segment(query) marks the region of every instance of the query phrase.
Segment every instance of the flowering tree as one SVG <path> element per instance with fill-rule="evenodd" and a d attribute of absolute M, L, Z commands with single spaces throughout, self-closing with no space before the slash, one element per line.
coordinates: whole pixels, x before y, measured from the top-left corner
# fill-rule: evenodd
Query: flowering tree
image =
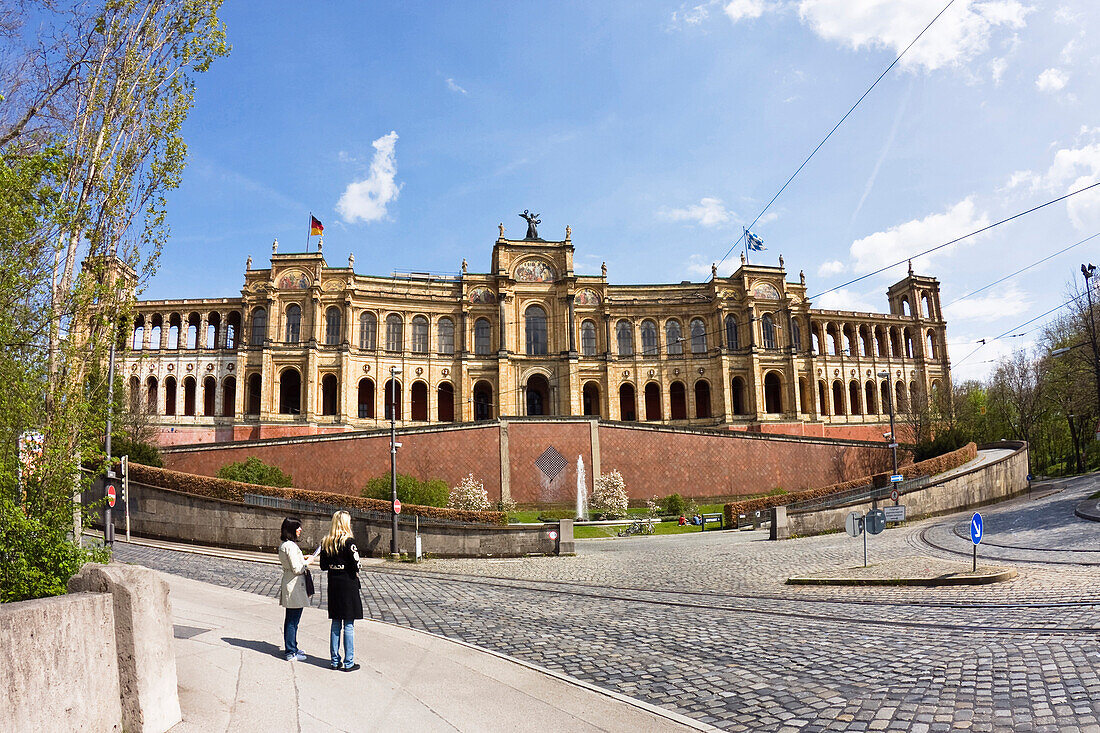
<path fill-rule="evenodd" d="M 624 480 L 618 471 L 612 471 L 607 474 L 601 474 L 594 482 L 592 497 L 592 511 L 601 514 L 606 518 L 614 518 L 626 516 L 628 503 Z"/>
<path fill-rule="evenodd" d="M 491 507 L 486 490 L 482 482 L 475 479 L 471 473 L 455 487 L 451 488 L 449 497 L 448 506 L 454 509 L 474 511 L 488 511 Z"/>

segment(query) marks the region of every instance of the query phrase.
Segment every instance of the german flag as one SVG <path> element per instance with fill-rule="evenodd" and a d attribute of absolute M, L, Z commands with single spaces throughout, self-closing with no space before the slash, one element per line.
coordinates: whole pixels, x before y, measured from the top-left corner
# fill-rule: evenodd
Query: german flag
<path fill-rule="evenodd" d="M 315 217 L 311 215 L 310 234 L 311 236 L 316 235 L 323 235 L 323 226 L 321 222 Z"/>

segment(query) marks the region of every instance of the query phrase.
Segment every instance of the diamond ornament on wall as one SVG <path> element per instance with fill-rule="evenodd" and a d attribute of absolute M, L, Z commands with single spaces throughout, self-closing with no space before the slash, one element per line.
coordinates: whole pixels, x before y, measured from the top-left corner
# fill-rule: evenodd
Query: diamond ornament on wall
<path fill-rule="evenodd" d="M 546 449 L 535 462 L 536 467 L 546 476 L 547 480 L 552 482 L 567 464 L 567 460 L 556 449 L 551 446 Z"/>

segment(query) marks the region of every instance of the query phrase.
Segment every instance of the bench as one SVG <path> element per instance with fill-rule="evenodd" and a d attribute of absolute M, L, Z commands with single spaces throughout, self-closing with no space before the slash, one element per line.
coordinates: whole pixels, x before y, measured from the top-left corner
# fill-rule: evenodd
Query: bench
<path fill-rule="evenodd" d="M 724 528 L 724 515 L 721 513 L 705 513 L 701 515 L 701 531 L 705 531 L 708 523 L 717 522 L 720 530 Z"/>

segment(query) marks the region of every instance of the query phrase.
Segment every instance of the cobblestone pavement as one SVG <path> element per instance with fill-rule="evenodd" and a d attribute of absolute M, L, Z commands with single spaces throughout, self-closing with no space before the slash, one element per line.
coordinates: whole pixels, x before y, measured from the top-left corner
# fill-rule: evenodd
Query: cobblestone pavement
<path fill-rule="evenodd" d="M 1074 518 L 1073 505 L 1100 487 L 1096 475 L 1036 489 L 1033 496 L 982 510 L 988 532 L 978 558 L 1018 568 L 1019 578 L 1008 583 L 970 588 L 799 588 L 782 585 L 786 576 L 862 564 L 862 540 L 836 535 L 772 543 L 753 532 L 719 532 L 578 543 L 578 557 L 490 561 L 434 560 L 415 565 L 376 565 L 362 572 L 365 609 L 372 618 L 418 628 L 508 654 L 677 711 L 727 730 L 1100 731 L 1100 560 L 1081 550 L 1099 549 L 1100 524 Z M 116 557 L 202 580 L 271 596 L 277 592 L 278 568 L 119 543 Z M 886 531 L 869 542 L 870 560 L 919 556 L 958 558 L 969 554 L 969 540 L 955 531 L 971 516 L 967 512 Z M 323 607 L 326 588 L 322 578 L 314 603 Z"/>

